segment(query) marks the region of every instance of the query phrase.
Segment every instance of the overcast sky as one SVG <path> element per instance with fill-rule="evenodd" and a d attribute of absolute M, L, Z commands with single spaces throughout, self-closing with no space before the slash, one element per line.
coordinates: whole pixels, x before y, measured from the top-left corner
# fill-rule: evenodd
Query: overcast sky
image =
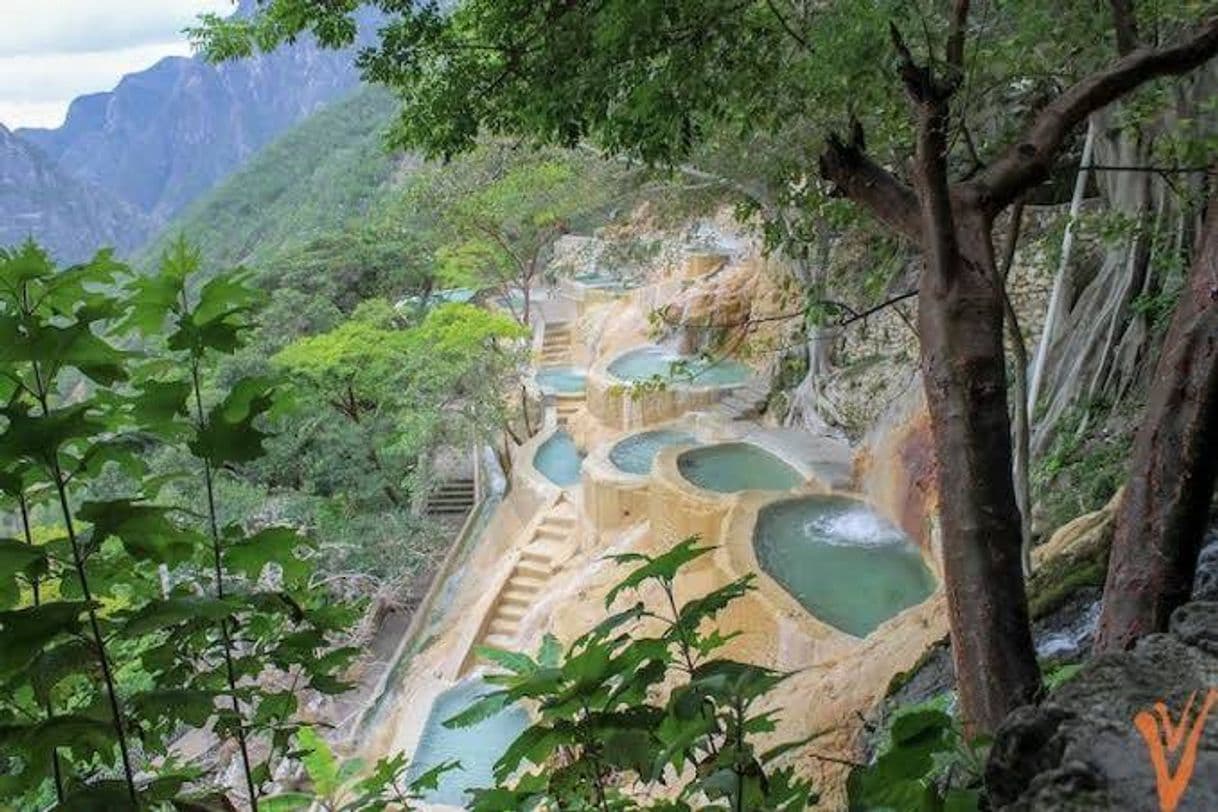
<path fill-rule="evenodd" d="M 11 129 L 23 126 L 55 127 L 62 123 L 69 102 L 78 95 L 112 89 L 123 75 L 146 68 L 164 56 L 188 54 L 190 49 L 181 31 L 201 12 L 229 13 L 234 9 L 234 0 L 0 0 L 0 121 Z"/>

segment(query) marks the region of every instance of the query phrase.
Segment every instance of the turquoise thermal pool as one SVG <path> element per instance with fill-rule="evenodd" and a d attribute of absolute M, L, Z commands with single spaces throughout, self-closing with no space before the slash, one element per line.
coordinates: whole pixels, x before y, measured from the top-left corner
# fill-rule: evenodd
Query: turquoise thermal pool
<path fill-rule="evenodd" d="M 615 444 L 609 454 L 610 461 L 620 470 L 628 473 L 642 475 L 650 473 L 656 456 L 662 448 L 673 445 L 697 445 L 696 437 L 688 432 L 670 429 L 660 429 L 632 435 Z"/>
<path fill-rule="evenodd" d="M 599 289 L 626 290 L 633 285 L 633 281 L 602 272 L 591 272 L 573 276 L 574 281 L 585 287 Z"/>
<path fill-rule="evenodd" d="M 535 468 L 554 483 L 562 487 L 578 484 L 580 480 L 580 471 L 584 457 L 583 453 L 579 451 L 569 434 L 564 431 L 559 431 L 542 443 L 535 453 L 534 462 Z"/>
<path fill-rule="evenodd" d="M 432 705 L 408 771 L 408 780 L 413 780 L 427 771 L 447 761 L 460 761 L 461 767 L 443 774 L 436 789 L 426 793 L 424 800 L 432 804 L 441 804 L 461 808 L 469 800 L 465 795 L 466 789 L 494 787 L 493 766 L 509 746 L 530 724 L 529 713 L 519 706 L 511 706 L 470 727 L 451 729 L 444 727 L 444 722 L 462 712 L 482 696 L 495 689 L 477 678 L 460 683 L 441 694 Z"/>
<path fill-rule="evenodd" d="M 727 359 L 712 362 L 697 356 L 681 355 L 657 346 L 648 346 L 628 352 L 614 360 L 608 367 L 608 372 L 618 379 L 629 382 L 645 381 L 655 378 L 667 379 L 675 383 L 702 387 L 721 386 L 730 386 L 743 383 L 750 377 L 751 371 L 746 365 Z M 674 364 L 683 365 L 674 368 Z"/>
<path fill-rule="evenodd" d="M 572 394 L 581 393 L 585 390 L 586 380 L 586 372 L 581 368 L 570 366 L 553 366 L 540 368 L 536 375 L 537 383 L 542 390 L 562 394 Z"/>
<path fill-rule="evenodd" d="M 777 491 L 788 490 L 802 483 L 805 479 L 799 472 L 774 455 L 755 445 L 741 442 L 712 445 L 683 452 L 677 459 L 678 469 L 684 478 L 701 488 L 722 493 L 730 493 L 747 490 L 766 490 Z"/>
<path fill-rule="evenodd" d="M 884 621 L 926 599 L 935 590 L 935 581 L 913 542 L 900 530 L 861 501 L 839 496 L 814 496 L 776 502 L 760 510 L 753 540 L 760 567 L 819 620 L 856 637 L 865 637 Z"/>

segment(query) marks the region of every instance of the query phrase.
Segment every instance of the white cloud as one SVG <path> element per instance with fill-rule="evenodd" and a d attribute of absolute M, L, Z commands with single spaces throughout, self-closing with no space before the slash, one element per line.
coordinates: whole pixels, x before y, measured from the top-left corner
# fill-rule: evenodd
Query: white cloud
<path fill-rule="evenodd" d="M 235 8 L 234 0 L 0 0 L 0 56 L 106 50 L 131 47 L 180 38 L 182 29 L 193 23 L 197 15 L 204 12 L 229 13 Z"/>
<path fill-rule="evenodd" d="M 0 0 L 0 122 L 11 128 L 24 126 L 53 127 L 61 124 L 71 100 L 77 96 L 112 89 L 125 74 L 145 69 L 165 56 L 189 54 L 190 48 L 181 30 L 192 23 L 198 14 L 208 12 L 227 14 L 234 9 L 234 0 Z"/>

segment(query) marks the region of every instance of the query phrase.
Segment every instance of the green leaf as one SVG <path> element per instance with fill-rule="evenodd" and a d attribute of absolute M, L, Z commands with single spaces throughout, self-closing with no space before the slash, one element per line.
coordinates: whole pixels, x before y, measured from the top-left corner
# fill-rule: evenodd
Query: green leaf
<path fill-rule="evenodd" d="M 118 538 L 131 556 L 136 559 L 172 565 L 189 560 L 196 550 L 208 542 L 198 533 L 179 526 L 170 519 L 173 508 L 151 505 L 128 499 L 119 499 L 103 502 L 87 502 L 81 506 L 79 513 L 81 519 L 92 524 L 93 543 L 99 545 L 110 537 Z"/>
<path fill-rule="evenodd" d="M 36 697 L 42 703 L 49 702 L 53 688 L 67 677 L 74 674 L 86 673 L 92 676 L 100 670 L 100 664 L 96 657 L 96 647 L 90 642 L 79 639 L 72 639 L 42 650 L 33 660 L 28 669 L 29 678 Z"/>
<path fill-rule="evenodd" d="M 488 646 L 479 646 L 475 648 L 477 655 L 518 675 L 527 675 L 537 671 L 538 665 L 528 655 Z"/>
<path fill-rule="evenodd" d="M 59 601 L 23 609 L 0 612 L 0 681 L 25 670 L 40 652 L 54 640 L 65 634 L 73 634 L 79 631 L 81 624 L 80 616 L 89 606 L 84 602 L 67 602 Z"/>
<path fill-rule="evenodd" d="M 74 367 L 99 385 L 107 386 L 127 378 L 125 365 L 135 354 L 120 351 L 95 335 L 88 320 L 88 316 L 67 326 L 21 323 L 16 317 L 0 315 L 0 363 L 38 363 L 49 367 L 62 366 Z"/>
<path fill-rule="evenodd" d="M 178 437 L 190 428 L 179 419 L 189 414 L 188 400 L 192 392 L 192 385 L 185 381 L 161 381 L 149 380 L 138 385 L 139 393 L 132 401 L 132 416 L 144 430 L 166 437 Z"/>
<path fill-rule="evenodd" d="M 152 601 L 127 616 L 122 628 L 124 635 L 133 638 L 156 631 L 166 630 L 187 622 L 211 624 L 231 616 L 241 609 L 241 603 L 231 598 L 221 599 L 196 596 L 185 596 Z"/>
<path fill-rule="evenodd" d="M 608 608 L 622 591 L 636 588 L 648 580 L 655 580 L 669 584 L 682 566 L 712 551 L 714 547 L 698 547 L 699 537 L 693 536 L 682 541 L 667 552 L 654 558 L 638 554 L 629 554 L 622 556 L 611 556 L 610 558 L 620 563 L 629 563 L 640 559 L 647 562 L 634 570 L 624 579 L 612 588 L 606 597 L 605 604 Z"/>
<path fill-rule="evenodd" d="M 182 688 L 171 688 L 148 691 L 135 694 L 128 699 L 130 711 L 138 718 L 151 722 L 155 722 L 164 719 L 182 721 L 196 728 L 203 728 L 209 719 L 217 713 L 215 701 L 220 694 L 216 692 Z"/>
<path fill-rule="evenodd" d="M 225 400 L 210 412 L 206 424 L 190 444 L 190 450 L 196 456 L 208 461 L 217 468 L 230 463 L 249 462 L 264 455 L 263 441 L 271 435 L 254 428 L 254 421 L 273 407 L 273 384 L 266 378 L 247 378 L 240 381 L 229 393 Z"/>
<path fill-rule="evenodd" d="M 491 692 L 480 697 L 472 704 L 454 716 L 444 721 L 443 726 L 449 729 L 471 727 L 497 714 L 513 702 L 511 691 L 503 690 Z"/>
<path fill-rule="evenodd" d="M 26 726 L 0 726 L 0 747 L 11 747 L 31 755 L 50 752 L 51 748 L 66 748 L 79 758 L 108 754 L 116 741 L 114 728 L 112 723 L 77 714 L 63 714 Z"/>
<path fill-rule="evenodd" d="M 45 552 L 39 548 L 17 540 L 0 538 L 0 608 L 10 607 L 17 602 L 20 592 L 20 582 L 18 576 L 29 578 L 40 577 L 47 572 L 47 560 Z"/>
<path fill-rule="evenodd" d="M 33 415 L 21 406 L 11 406 L 0 409 L 0 414 L 7 418 L 8 425 L 0 438 L 0 459 L 9 460 L 26 458 L 43 463 L 59 453 L 60 449 L 72 441 L 89 438 L 105 430 L 107 426 L 91 414 L 92 406 L 86 402 L 59 409 L 54 409 L 45 415 Z"/>
<path fill-rule="evenodd" d="M 308 794 L 296 792 L 288 792 L 264 797 L 259 799 L 259 809 L 265 812 L 297 812 L 311 808 L 315 800 L 314 796 Z"/>
<path fill-rule="evenodd" d="M 300 555 L 301 549 L 310 546 L 309 541 L 294 530 L 286 527 L 270 527 L 244 539 L 227 542 L 223 551 L 224 564 L 230 570 L 241 573 L 255 582 L 259 579 L 265 566 L 272 563 L 278 564 L 282 570 L 285 585 L 293 587 L 305 585 L 313 568 L 309 562 Z"/>
<path fill-rule="evenodd" d="M 339 787 L 339 768 L 333 753 L 326 741 L 310 727 L 302 727 L 297 734 L 298 742 L 302 750 L 301 760 L 305 767 L 318 795 L 324 798 L 331 798 Z"/>

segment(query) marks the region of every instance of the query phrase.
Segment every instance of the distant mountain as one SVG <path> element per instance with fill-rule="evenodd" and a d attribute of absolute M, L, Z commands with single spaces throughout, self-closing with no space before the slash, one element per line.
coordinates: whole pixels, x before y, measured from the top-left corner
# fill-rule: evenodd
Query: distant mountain
<path fill-rule="evenodd" d="M 271 54 L 215 66 L 195 58 L 165 58 L 147 70 L 124 77 L 113 91 L 81 97 L 72 102 L 65 124 L 57 129 L 23 129 L 17 134 L 41 148 L 63 171 L 106 188 L 161 221 L 169 218 L 236 168 L 285 129 L 350 91 L 359 81 L 349 52 L 324 51 L 305 41 Z"/>
<path fill-rule="evenodd" d="M 101 188 L 69 176 L 37 148 L 0 125 L 0 246 L 12 246 L 34 236 L 61 263 L 70 263 L 86 259 L 101 247 L 114 247 L 121 252 L 132 250 L 142 243 L 151 231 L 152 224 L 145 214 Z"/>
<path fill-rule="evenodd" d="M 409 156 L 391 155 L 386 149 L 383 136 L 398 105 L 391 93 L 381 88 L 363 87 L 295 126 L 254 156 L 248 163 L 173 219 L 133 260 L 145 268 L 155 261 L 169 241 L 181 233 L 199 245 L 212 265 L 261 264 L 316 239 L 333 235 L 383 201 L 419 161 Z"/>

